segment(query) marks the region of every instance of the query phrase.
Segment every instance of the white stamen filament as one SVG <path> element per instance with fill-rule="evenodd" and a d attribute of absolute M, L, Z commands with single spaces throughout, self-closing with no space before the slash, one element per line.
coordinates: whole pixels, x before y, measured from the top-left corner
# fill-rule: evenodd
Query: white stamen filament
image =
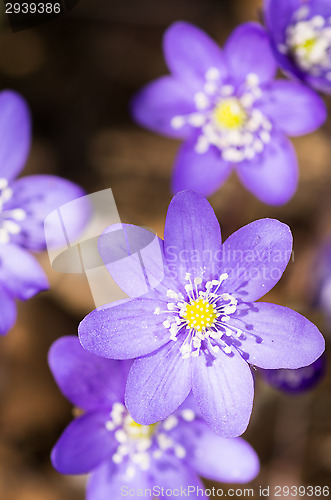
<path fill-rule="evenodd" d="M 26 217 L 26 212 L 22 209 L 18 208 L 6 210 L 3 209 L 6 203 L 11 199 L 13 195 L 13 191 L 8 185 L 8 180 L 4 178 L 0 178 L 0 244 L 5 244 L 9 243 L 12 235 L 18 235 L 21 231 L 21 227 L 19 222 L 23 221 Z"/>
<path fill-rule="evenodd" d="M 120 464 L 127 462 L 126 475 L 131 478 L 135 475 L 135 467 L 139 467 L 141 471 L 146 471 L 150 468 L 151 458 L 160 459 L 165 452 L 173 452 L 176 457 L 182 460 L 186 455 L 186 449 L 172 437 L 171 431 L 176 428 L 181 418 L 188 422 L 192 422 L 195 418 L 194 410 L 186 409 L 176 415 L 171 415 L 161 422 L 147 426 L 136 424 L 131 417 L 122 403 L 114 403 L 110 413 L 110 419 L 104 424 L 107 430 L 114 433 L 114 437 L 118 445 L 112 457 L 113 463 Z"/>
<path fill-rule="evenodd" d="M 316 15 L 309 18 L 311 12 L 308 5 L 297 10 L 293 16 L 293 23 L 288 26 L 286 32 L 286 43 L 278 45 L 278 48 L 282 53 L 291 55 L 301 69 L 317 77 L 327 77 L 331 69 L 331 18 L 327 19 L 320 15 Z"/>
<path fill-rule="evenodd" d="M 251 160 L 263 151 L 264 147 L 270 140 L 271 122 L 259 110 L 254 107 L 257 100 L 263 95 L 259 86 L 260 82 L 258 76 L 253 73 L 248 74 L 244 83 L 240 89 L 236 91 L 232 85 L 222 83 L 219 69 L 212 67 L 207 70 L 205 76 L 206 80 L 202 90 L 198 91 L 194 97 L 196 111 L 192 113 L 173 117 L 170 125 L 175 129 L 179 129 L 186 125 L 200 129 L 201 133 L 198 137 L 195 146 L 195 151 L 200 154 L 206 153 L 211 146 L 215 146 L 219 149 L 223 159 L 235 163 L 239 163 L 247 159 Z M 223 111 L 222 106 L 227 107 Z"/>
<path fill-rule="evenodd" d="M 231 348 L 225 340 L 227 338 L 239 338 L 242 334 L 241 330 L 229 324 L 230 316 L 237 310 L 237 300 L 230 294 L 221 292 L 220 288 L 223 283 L 228 277 L 227 273 L 222 274 L 217 280 L 213 279 L 205 284 L 204 290 L 198 289 L 202 283 L 202 277 L 196 277 L 192 282 L 190 273 L 186 273 L 185 279 L 188 283 L 184 287 L 187 293 L 186 299 L 181 295 L 172 290 L 167 290 L 167 297 L 177 300 L 180 295 L 180 300 L 177 302 L 171 302 L 167 303 L 167 310 L 162 311 L 159 307 L 154 311 L 156 315 L 163 314 L 168 314 L 167 319 L 163 322 L 163 326 L 169 330 L 170 336 L 170 340 L 176 342 L 180 334 L 186 336 L 180 348 L 183 358 L 194 357 L 199 356 L 203 341 L 205 348 L 213 353 L 218 353 L 220 349 L 228 355 L 232 352 Z"/>

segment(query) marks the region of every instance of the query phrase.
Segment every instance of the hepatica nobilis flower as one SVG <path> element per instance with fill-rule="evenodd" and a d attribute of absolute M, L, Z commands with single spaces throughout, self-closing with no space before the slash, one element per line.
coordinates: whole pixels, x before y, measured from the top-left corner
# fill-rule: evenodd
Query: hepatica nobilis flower
<path fill-rule="evenodd" d="M 16 319 L 15 297 L 24 300 L 28 299 L 38 292 L 48 288 L 48 281 L 42 269 L 36 260 L 27 250 L 40 251 L 45 248 L 44 227 L 44 218 L 53 210 L 63 204 L 84 194 L 83 190 L 79 186 L 59 177 L 48 175 L 32 175 L 16 179 L 27 159 L 31 140 L 31 122 L 28 108 L 24 99 L 18 94 L 12 91 L 7 90 L 0 92 L 0 130 L 1 134 L 0 155 L 0 299 L 1 303 L 0 326 L 0 334 L 6 333 L 13 325 Z M 71 213 L 69 224 L 72 230 L 81 231 L 87 219 L 88 213 Z M 58 235 L 53 231 L 53 243 L 56 245 Z"/>
<path fill-rule="evenodd" d="M 76 336 L 59 338 L 52 346 L 49 355 L 49 364 L 56 381 L 64 395 L 77 407 L 81 409 L 81 415 L 68 426 L 53 449 L 51 457 L 54 467 L 60 472 L 66 474 L 80 474 L 92 472 L 87 489 L 87 500 L 115 500 L 122 498 L 121 491 L 122 486 L 138 489 L 158 487 L 171 488 L 203 487 L 197 475 L 219 481 L 244 483 L 254 478 L 259 472 L 259 463 L 256 453 L 248 443 L 240 438 L 229 439 L 214 435 L 207 426 L 189 399 L 178 410 L 163 421 L 147 426 L 137 424 L 130 416 L 124 405 L 124 393 L 127 374 L 132 362 L 124 361 L 106 360 L 84 351 Z M 199 495 L 190 494 L 190 498 L 202 497 L 201 490 Z"/>
<path fill-rule="evenodd" d="M 276 65 L 267 33 L 259 24 L 250 23 L 239 26 L 230 37 L 222 51 L 206 34 L 188 23 L 178 22 L 168 28 L 164 38 L 164 53 L 171 75 L 163 77 L 146 86 L 134 99 L 132 105 L 133 116 L 138 123 L 152 130 L 171 137 L 185 139 L 176 159 L 173 173 L 172 188 L 175 193 L 185 189 L 192 189 L 208 196 L 221 186 L 234 167 L 242 182 L 256 197 L 268 204 L 283 204 L 291 198 L 297 187 L 298 170 L 296 154 L 292 145 L 286 136 L 295 136 L 309 133 L 318 128 L 326 119 L 326 109 L 322 100 L 310 89 L 299 83 L 275 79 Z"/>
<path fill-rule="evenodd" d="M 264 0 L 265 21 L 269 31 L 278 64 L 286 73 L 302 80 L 316 89 L 326 93 L 331 93 L 331 2 L 327 0 L 308 0 L 304 2 L 300 0 Z"/>
<path fill-rule="evenodd" d="M 242 434 L 247 427 L 252 409 L 254 388 L 250 365 L 265 368 L 297 368 L 311 363 L 324 351 L 324 339 L 316 327 L 303 316 L 285 307 L 269 303 L 255 302 L 275 285 L 281 276 L 290 258 L 292 247 L 291 231 L 286 225 L 271 219 L 258 220 L 238 230 L 222 244 L 219 223 L 210 205 L 202 195 L 191 191 L 183 191 L 175 196 L 169 206 L 165 226 L 164 241 L 159 241 L 164 260 L 164 275 L 161 282 L 143 296 L 117 303 L 113 303 L 91 312 L 80 324 L 79 333 L 83 347 L 100 356 L 118 359 L 136 358 L 129 373 L 126 391 L 126 404 L 133 419 L 140 424 L 149 424 L 164 419 L 178 408 L 192 389 L 201 413 L 214 431 L 228 437 Z M 114 279 L 125 292 L 134 285 L 141 289 L 141 278 L 132 272 L 129 259 L 107 265 Z M 150 278 L 160 274 L 151 255 L 146 261 L 146 275 Z M 104 262 L 111 262 L 107 253 L 107 239 L 100 237 L 99 252 Z"/>

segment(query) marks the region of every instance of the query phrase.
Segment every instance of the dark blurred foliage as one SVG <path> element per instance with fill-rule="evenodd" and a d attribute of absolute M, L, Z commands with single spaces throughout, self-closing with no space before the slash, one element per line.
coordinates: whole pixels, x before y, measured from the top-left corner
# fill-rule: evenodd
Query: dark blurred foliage
<path fill-rule="evenodd" d="M 30 104 L 34 127 L 33 145 L 25 173 L 54 173 L 80 183 L 90 192 L 112 187 L 122 221 L 149 226 L 162 233 L 166 210 L 171 197 L 169 186 L 171 168 L 178 143 L 139 129 L 129 118 L 129 99 L 139 87 L 166 72 L 161 50 L 162 34 L 171 22 L 182 18 L 197 24 L 222 44 L 237 23 L 260 18 L 261 1 L 255 0 L 80 0 L 79 5 L 63 17 L 29 30 L 12 33 L 4 14 L 0 34 L 0 70 L 1 88 L 12 88 L 22 93 Z M 78 500 L 84 498 L 84 478 L 62 477 L 52 469 L 49 458 L 51 447 L 72 417 L 70 404 L 61 396 L 48 370 L 47 352 L 52 342 L 61 335 L 76 334 L 79 320 L 94 307 L 85 278 L 57 274 L 50 269 L 47 254 L 39 257 L 50 277 L 52 290 L 20 305 L 17 326 L 1 341 L 0 368 L 0 500 Z M 316 250 L 331 234 L 331 118 L 323 129 L 310 136 L 295 140 L 301 168 L 299 189 L 292 201 L 283 207 L 269 207 L 255 200 L 239 183 L 234 176 L 211 199 L 226 237 L 245 223 L 264 217 L 275 217 L 289 224 L 294 234 L 294 257 L 280 282 L 265 299 L 293 308 L 306 315 L 325 332 L 331 330 L 319 312 L 311 306 L 316 289 L 314 267 Z M 254 445 L 260 456 L 262 465 L 261 473 L 251 486 L 331 485 L 331 381 L 329 372 L 317 388 L 303 395 L 292 397 L 273 390 L 257 377 L 255 406 L 252 419 L 245 437 Z"/>

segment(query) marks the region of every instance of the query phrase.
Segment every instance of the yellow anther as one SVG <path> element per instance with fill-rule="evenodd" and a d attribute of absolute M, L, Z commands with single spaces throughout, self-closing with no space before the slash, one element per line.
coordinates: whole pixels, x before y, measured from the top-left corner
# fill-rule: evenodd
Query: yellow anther
<path fill-rule="evenodd" d="M 158 423 L 153 424 L 149 425 L 142 425 L 135 422 L 131 417 L 127 417 L 124 426 L 126 432 L 128 436 L 132 439 L 137 439 L 150 438 L 154 433 L 158 424 Z"/>
<path fill-rule="evenodd" d="M 229 98 L 219 102 L 219 103 L 215 108 L 213 112 L 213 117 L 215 124 L 221 128 L 230 129 L 237 129 L 241 128 L 246 120 L 247 116 L 245 110 L 237 98 Z"/>
<path fill-rule="evenodd" d="M 207 301 L 200 297 L 199 299 L 192 301 L 187 305 L 183 318 L 186 320 L 188 327 L 193 329 L 197 331 L 201 331 L 206 328 L 212 326 L 216 318 L 216 313 L 213 305 Z"/>

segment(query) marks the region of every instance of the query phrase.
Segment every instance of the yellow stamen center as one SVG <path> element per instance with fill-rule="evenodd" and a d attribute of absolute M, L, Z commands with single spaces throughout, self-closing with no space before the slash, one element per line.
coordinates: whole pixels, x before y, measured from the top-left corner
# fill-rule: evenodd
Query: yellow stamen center
<path fill-rule="evenodd" d="M 246 120 L 247 116 L 246 112 L 241 104 L 237 98 L 232 98 L 221 100 L 215 108 L 213 112 L 213 117 L 215 124 L 221 128 L 230 129 L 236 129 L 241 128 Z"/>
<path fill-rule="evenodd" d="M 308 55 L 311 52 L 316 44 L 316 38 L 310 38 L 312 39 L 307 39 L 302 45 L 301 43 L 301 48 L 305 49 Z"/>
<path fill-rule="evenodd" d="M 128 435 L 131 439 L 149 439 L 155 433 L 156 427 L 159 423 L 155 423 L 150 425 L 143 425 L 139 424 L 132 420 L 131 416 L 124 424 L 125 430 Z"/>
<path fill-rule="evenodd" d="M 182 317 L 187 321 L 188 327 L 200 332 L 204 329 L 212 326 L 216 318 L 216 311 L 215 307 L 206 300 L 202 298 L 192 301 L 187 305 L 185 312 Z"/>
<path fill-rule="evenodd" d="M 303 56 L 307 58 L 310 56 L 315 46 L 316 46 L 317 40 L 316 38 L 307 38 L 305 41 L 300 44 L 295 45 L 294 49 L 302 51 L 304 55 Z"/>

